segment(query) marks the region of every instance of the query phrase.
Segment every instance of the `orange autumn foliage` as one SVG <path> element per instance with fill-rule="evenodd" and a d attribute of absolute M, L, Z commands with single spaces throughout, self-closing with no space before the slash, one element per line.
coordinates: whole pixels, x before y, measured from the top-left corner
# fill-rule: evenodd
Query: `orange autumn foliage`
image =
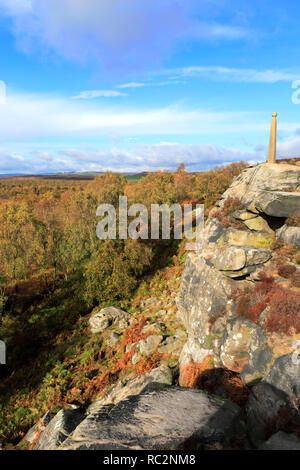
<path fill-rule="evenodd" d="M 208 355 L 205 359 L 201 364 L 192 362 L 186 365 L 182 368 L 181 379 L 181 385 L 184 387 L 196 388 L 198 380 L 202 373 L 207 370 L 213 368 L 212 363 L 213 359 L 211 355 Z"/>

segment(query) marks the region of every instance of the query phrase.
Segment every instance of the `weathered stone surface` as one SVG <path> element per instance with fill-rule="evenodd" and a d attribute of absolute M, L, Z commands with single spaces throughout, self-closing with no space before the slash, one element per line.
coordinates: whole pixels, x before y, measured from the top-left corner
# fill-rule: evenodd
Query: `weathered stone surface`
<path fill-rule="evenodd" d="M 74 410 L 66 409 L 58 412 L 56 416 L 52 419 L 38 439 L 34 448 L 34 450 L 53 450 L 57 449 L 64 440 L 68 437 L 84 418 L 85 416 L 80 410 Z"/>
<path fill-rule="evenodd" d="M 296 189 L 300 187 L 300 170 L 297 166 L 286 164 L 279 165 L 277 164 L 263 164 L 248 168 L 241 173 L 233 182 L 227 191 L 222 195 L 221 206 L 225 199 L 238 197 L 245 207 L 256 212 L 255 203 L 251 204 L 255 199 L 255 195 L 262 192 L 269 192 L 291 190 Z"/>
<path fill-rule="evenodd" d="M 211 260 L 216 269 L 223 271 L 227 271 L 229 270 L 234 271 L 238 271 L 245 267 L 247 259 L 246 256 L 246 251 L 243 247 L 231 245 L 233 246 L 225 247 L 216 250 L 214 256 Z"/>
<path fill-rule="evenodd" d="M 142 332 L 145 333 L 150 332 L 148 331 L 154 332 L 160 335 L 161 334 L 163 329 L 163 325 L 160 323 L 159 323 L 155 322 L 157 323 L 147 324 L 142 330 Z"/>
<path fill-rule="evenodd" d="M 265 231 L 271 233 L 273 233 L 273 231 L 270 227 L 267 222 L 263 217 L 259 216 L 255 217 L 257 218 L 253 218 L 249 220 L 244 221 L 245 225 L 251 230 L 256 231 Z"/>
<path fill-rule="evenodd" d="M 259 215 L 248 211 L 244 211 L 238 210 L 239 211 L 235 211 L 232 215 L 232 217 L 238 220 L 245 221 L 251 220 L 257 218 L 258 216 Z"/>
<path fill-rule="evenodd" d="M 209 317 L 218 312 L 228 304 L 228 297 L 232 290 L 233 285 L 237 287 L 239 284 L 223 275 L 217 270 L 203 257 L 195 253 L 193 253 L 188 256 L 182 277 L 180 291 L 177 304 L 178 308 L 178 314 L 187 330 L 189 342 L 182 354 L 181 359 L 187 358 L 187 348 L 192 355 L 192 359 L 196 362 L 198 357 L 203 355 L 201 350 L 207 350 L 212 349 L 212 344 L 209 344 L 210 330 Z"/>
<path fill-rule="evenodd" d="M 249 385 L 253 385 L 260 380 L 261 380 L 268 370 L 270 366 L 273 359 L 273 354 L 271 350 L 267 344 L 267 339 L 263 331 L 260 327 L 256 327 L 251 331 L 248 345 L 248 349 L 249 357 L 248 364 L 246 364 L 241 373 L 241 377 L 245 384 Z"/>
<path fill-rule="evenodd" d="M 215 254 L 211 260 L 216 269 L 222 271 L 226 275 L 230 277 L 235 278 L 248 274 L 255 270 L 257 265 L 262 265 L 268 261 L 272 256 L 270 251 L 266 249 L 249 247 L 250 246 L 242 246 L 230 245 L 232 246 L 225 247 L 215 250 Z"/>
<path fill-rule="evenodd" d="M 249 397 L 246 408 L 247 416 L 247 424 L 248 434 L 253 444 L 258 447 L 267 439 L 267 431 L 269 423 L 272 423 L 279 412 L 282 409 L 286 406 L 286 395 L 274 387 L 264 382 L 260 382 L 252 388 Z"/>
<path fill-rule="evenodd" d="M 63 450 L 84 449 L 112 450 L 121 449 L 176 449 L 190 441 L 199 448 L 222 442 L 225 442 L 236 436 L 241 429 L 240 414 L 240 408 L 230 401 L 210 396 L 203 392 L 177 387 L 173 387 L 168 389 L 140 395 L 131 396 L 120 402 L 108 413 L 89 414 L 85 420 L 77 427 L 72 436 L 59 448 Z"/>
<path fill-rule="evenodd" d="M 176 354 L 180 353 L 185 342 L 187 337 L 186 333 L 182 331 L 177 331 L 173 336 L 166 338 L 166 339 L 158 349 L 158 352 L 164 354 L 164 353 L 169 354 Z"/>
<path fill-rule="evenodd" d="M 249 207 L 255 207 L 258 211 L 274 217 L 289 217 L 299 211 L 300 205 L 300 193 L 296 192 L 295 193 L 291 192 L 275 191 L 269 192 L 265 191 L 257 194 L 253 196 L 251 202 L 249 203 Z"/>
<path fill-rule="evenodd" d="M 108 346 L 113 347 L 118 343 L 120 336 L 118 333 L 114 332 L 112 332 L 108 337 L 107 342 Z"/>
<path fill-rule="evenodd" d="M 295 434 L 288 434 L 282 431 L 279 431 L 268 439 L 265 443 L 261 445 L 259 449 L 262 450 L 300 450 L 300 441 Z"/>
<path fill-rule="evenodd" d="M 121 309 L 113 307 L 108 307 L 101 310 L 90 318 L 89 321 L 91 328 L 91 332 L 94 333 L 102 332 L 104 330 L 114 323 L 128 318 L 129 314 Z"/>
<path fill-rule="evenodd" d="M 246 408 L 248 433 L 253 443 L 257 446 L 261 445 L 266 439 L 266 433 L 280 412 L 284 411 L 285 418 L 288 418 L 292 422 L 299 425 L 300 421 L 299 403 L 300 401 L 300 365 L 299 361 L 294 361 L 292 353 L 278 358 L 264 377 L 263 380 L 252 388 L 249 397 Z"/>
<path fill-rule="evenodd" d="M 104 397 L 90 405 L 87 411 L 88 414 L 92 414 L 100 411 L 103 406 L 108 405 L 115 404 L 131 395 L 136 395 L 145 392 L 151 387 L 151 390 L 159 389 L 163 386 L 171 386 L 172 384 L 173 378 L 171 369 L 165 365 L 161 365 L 160 367 L 141 375 L 139 375 L 134 378 L 120 381 L 109 390 Z"/>
<path fill-rule="evenodd" d="M 290 397 L 294 396 L 296 400 L 300 401 L 300 360 L 295 355 L 291 354 L 287 354 L 276 359 L 276 360 L 264 378 L 264 381 L 272 385 L 278 389 L 283 391 Z"/>
<path fill-rule="evenodd" d="M 217 242 L 218 246 L 238 245 L 239 246 L 250 246 L 258 248 L 268 248 L 273 240 L 273 236 L 266 232 L 252 232 L 234 229 L 227 229 L 222 235 Z"/>
<path fill-rule="evenodd" d="M 285 225 L 276 231 L 276 236 L 281 239 L 288 245 L 292 245 L 294 244 L 300 247 L 300 227 L 293 227 Z M 300 212 L 300 207 L 299 205 L 298 211 Z"/>
<path fill-rule="evenodd" d="M 152 353 L 157 349 L 158 345 L 162 343 L 163 339 L 164 338 L 160 335 L 150 335 L 144 340 L 139 341 L 136 345 L 137 352 L 138 352 L 143 355 L 147 356 Z"/>
<path fill-rule="evenodd" d="M 204 232 L 204 237 L 205 245 L 208 245 L 216 243 L 218 239 L 223 235 L 224 229 L 223 225 L 218 221 L 218 219 L 211 217 L 210 219 L 209 217 L 205 225 Z"/>

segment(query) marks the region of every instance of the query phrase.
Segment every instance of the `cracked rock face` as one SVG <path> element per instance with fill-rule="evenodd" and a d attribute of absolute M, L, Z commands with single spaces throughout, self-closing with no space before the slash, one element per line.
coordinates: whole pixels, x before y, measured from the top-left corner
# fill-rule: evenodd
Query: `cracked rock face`
<path fill-rule="evenodd" d="M 188 256 L 182 278 L 180 292 L 177 305 L 178 307 L 178 314 L 187 330 L 189 339 L 194 341 L 199 349 L 212 349 L 207 347 L 206 340 L 210 333 L 210 327 L 209 320 L 210 316 L 218 312 L 228 304 L 227 297 L 231 292 L 233 285 L 233 281 L 229 279 L 213 267 L 203 256 L 193 253 Z"/>
<path fill-rule="evenodd" d="M 164 390 L 131 396 L 117 404 L 112 410 L 92 413 L 77 427 L 71 437 L 66 440 L 60 449 L 65 450 L 90 450 L 95 449 L 99 450 L 152 449 L 177 449 L 185 446 L 190 440 L 200 448 L 230 440 L 243 430 L 240 418 L 241 409 L 229 400 L 220 399 L 209 395 L 204 392 L 176 387 L 171 387 Z"/>

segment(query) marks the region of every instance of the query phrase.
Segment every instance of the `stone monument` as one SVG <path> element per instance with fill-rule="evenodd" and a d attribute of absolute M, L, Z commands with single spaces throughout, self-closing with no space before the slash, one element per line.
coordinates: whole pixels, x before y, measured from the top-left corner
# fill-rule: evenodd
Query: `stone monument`
<path fill-rule="evenodd" d="M 276 163 L 276 151 L 277 131 L 277 112 L 273 112 L 272 115 L 271 129 L 270 138 L 269 148 L 268 159 L 268 163 L 272 164 Z"/>

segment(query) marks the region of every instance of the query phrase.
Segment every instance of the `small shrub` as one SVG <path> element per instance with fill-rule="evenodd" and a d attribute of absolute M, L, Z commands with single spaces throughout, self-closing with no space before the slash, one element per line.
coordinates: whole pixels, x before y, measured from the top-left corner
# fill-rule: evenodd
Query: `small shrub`
<path fill-rule="evenodd" d="M 230 370 L 221 368 L 216 368 L 214 369 L 209 369 L 203 372 L 198 379 L 197 386 L 198 388 L 206 391 L 212 394 L 218 394 L 218 392 L 222 391 L 222 395 L 224 395 L 238 405 L 242 407 L 246 404 L 250 390 L 242 381 L 239 374 Z"/>
<path fill-rule="evenodd" d="M 284 288 L 277 286 L 270 292 L 267 300 L 270 307 L 270 312 L 265 324 L 266 329 L 271 332 L 278 332 L 286 334 L 292 334 L 294 330 L 296 334 L 300 333 L 300 294 Z"/>
<path fill-rule="evenodd" d="M 208 355 L 202 364 L 192 362 L 188 364 L 183 367 L 180 380 L 181 382 L 181 386 L 186 387 L 193 388 L 197 388 L 198 381 L 202 373 L 207 370 L 213 368 L 212 363 L 213 365 L 213 360 L 212 356 Z"/>
<path fill-rule="evenodd" d="M 236 220 L 231 217 L 234 212 L 238 210 L 244 210 L 244 208 L 240 202 L 239 198 L 229 198 L 224 201 L 224 207 L 221 209 L 217 209 L 212 213 L 212 217 L 217 218 L 226 229 L 230 227 L 242 230 L 248 230 L 246 226 L 240 221 Z"/>
<path fill-rule="evenodd" d="M 300 213 L 296 213 L 298 214 L 294 214 L 287 219 L 286 221 L 286 225 L 296 227 L 300 227 Z"/>
<path fill-rule="evenodd" d="M 278 266 L 278 273 L 281 277 L 286 278 L 288 279 L 292 277 L 293 275 L 297 270 L 298 269 L 294 266 L 290 264 L 282 264 Z"/>

